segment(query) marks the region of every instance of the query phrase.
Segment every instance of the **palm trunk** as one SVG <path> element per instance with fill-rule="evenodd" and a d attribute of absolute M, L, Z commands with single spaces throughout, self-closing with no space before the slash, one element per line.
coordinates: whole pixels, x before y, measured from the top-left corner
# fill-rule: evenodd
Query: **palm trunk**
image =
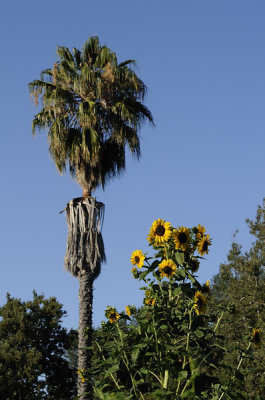
<path fill-rule="evenodd" d="M 100 228 L 103 222 L 104 208 L 104 204 L 96 201 L 96 199 L 91 197 L 87 198 L 75 198 L 67 204 L 66 213 L 68 228 L 67 248 L 64 262 L 65 268 L 71 272 L 73 276 L 78 277 L 79 281 L 79 324 L 78 363 L 78 396 L 82 396 L 81 400 L 92 400 L 92 383 L 90 370 L 92 350 L 88 348 L 92 346 L 92 317 L 93 295 L 93 283 L 100 272 L 101 262 L 105 260 L 104 246 Z"/>
<path fill-rule="evenodd" d="M 83 371 L 85 372 L 78 375 L 78 395 L 81 396 L 81 400 L 85 400 L 92 399 L 92 384 L 89 372 L 91 368 L 91 360 L 92 352 L 90 348 L 92 344 L 92 320 L 93 298 L 93 279 L 92 275 L 89 271 L 81 270 L 78 277 L 79 281 L 79 318 L 78 341 L 78 365 L 79 371 Z"/>

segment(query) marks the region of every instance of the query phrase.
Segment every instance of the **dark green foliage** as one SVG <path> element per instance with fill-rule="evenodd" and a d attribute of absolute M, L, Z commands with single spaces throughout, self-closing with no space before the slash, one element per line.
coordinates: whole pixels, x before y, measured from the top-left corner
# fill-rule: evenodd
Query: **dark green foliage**
<path fill-rule="evenodd" d="M 93 366 L 95 399 L 107 399 L 110 393 L 123 394 L 124 399 L 136 399 L 149 400 L 164 399 L 168 400 L 183 399 L 193 400 L 198 399 L 212 399 L 215 391 L 221 395 L 222 390 L 215 372 L 218 368 L 223 356 L 223 348 L 216 345 L 215 327 L 218 322 L 217 316 L 206 313 L 205 307 L 194 308 L 196 296 L 200 295 L 206 304 L 209 290 L 208 285 L 201 285 L 191 271 L 191 261 L 200 257 L 196 253 L 198 246 L 198 237 L 195 233 L 191 233 L 190 245 L 185 251 L 176 249 L 172 237 L 163 245 L 154 244 L 156 254 L 154 260 L 146 258 L 142 269 L 133 272 L 133 276 L 143 282 L 145 293 L 144 306 L 137 310 L 130 306 L 131 315 L 127 316 L 123 311 L 112 321 L 111 316 L 116 310 L 108 306 L 106 316 L 110 321 L 104 324 L 95 332 L 93 345 L 94 353 Z M 162 278 L 161 273 L 161 262 L 167 261 L 165 265 L 172 260 L 176 260 L 176 271 L 168 278 Z"/>
<path fill-rule="evenodd" d="M 0 398 L 4 400 L 26 400 L 43 399 L 50 400 L 69 400 L 75 398 L 76 371 L 70 367 L 68 360 L 68 354 L 71 350 L 76 340 L 76 331 L 67 332 L 61 325 L 61 319 L 66 313 L 54 297 L 47 299 L 33 291 L 33 301 L 22 301 L 7 294 L 7 303 L 0 308 Z"/>
<path fill-rule="evenodd" d="M 254 240 L 249 251 L 243 252 L 241 246 L 237 243 L 233 243 L 227 258 L 227 263 L 221 264 L 219 272 L 213 279 L 212 295 L 212 309 L 227 309 L 228 311 L 224 313 L 223 319 L 218 329 L 218 333 L 224 336 L 224 342 L 227 350 L 224 361 L 224 368 L 218 371 L 218 376 L 224 385 L 229 385 L 238 390 L 245 399 L 265 399 L 265 378 L 264 369 L 265 349 L 264 344 L 265 320 L 265 207 L 265 200 L 262 206 L 258 206 L 257 215 L 254 221 L 247 220 L 251 234 Z M 245 355 L 240 368 L 240 375 L 238 374 L 231 384 L 231 375 L 238 364 L 240 355 L 244 353 L 247 347 L 254 328 L 261 329 L 261 346 L 254 348 L 253 353 Z"/>
<path fill-rule="evenodd" d="M 179 317 L 167 315 L 169 311 L 143 308 L 135 311 L 137 312 L 131 318 L 131 323 L 125 322 L 125 315 L 119 320 L 120 336 L 116 326 L 109 323 L 104 324 L 94 334 L 94 375 L 96 388 L 106 393 L 124 393 L 124 398 L 152 400 L 161 399 L 173 400 L 177 398 L 200 399 L 209 399 L 212 392 L 212 385 L 219 383 L 219 379 L 214 377 L 214 370 L 218 368 L 218 360 L 222 358 L 223 349 L 215 347 L 212 331 L 205 324 L 206 317 L 195 317 L 196 321 L 189 331 L 189 318 L 188 314 Z M 134 393 L 132 385 L 132 376 L 135 382 L 135 388 L 138 398 Z M 187 333 L 190 334 L 188 351 L 186 350 L 187 342 Z M 179 384 L 178 396 L 176 394 Z"/>

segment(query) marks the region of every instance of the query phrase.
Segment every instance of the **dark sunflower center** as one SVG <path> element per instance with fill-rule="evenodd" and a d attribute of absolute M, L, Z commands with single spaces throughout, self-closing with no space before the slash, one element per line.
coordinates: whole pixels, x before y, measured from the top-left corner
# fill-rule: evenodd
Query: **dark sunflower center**
<path fill-rule="evenodd" d="M 198 297 L 196 303 L 199 308 L 201 308 L 202 304 L 203 304 L 201 299 L 199 298 Z"/>
<path fill-rule="evenodd" d="M 259 333 L 256 332 L 254 336 L 254 341 L 255 343 L 259 343 L 260 342 L 260 338 Z"/>
<path fill-rule="evenodd" d="M 203 246 L 203 251 L 207 251 L 208 249 L 208 242 L 206 241 L 204 241 Z"/>
<path fill-rule="evenodd" d="M 165 228 L 161 225 L 159 225 L 156 229 L 156 231 L 155 231 L 158 236 L 163 236 L 165 232 Z"/>
<path fill-rule="evenodd" d="M 111 319 L 115 319 L 116 318 L 116 314 L 115 313 L 111 313 L 109 318 Z"/>
<path fill-rule="evenodd" d="M 180 234 L 179 232 L 178 239 L 181 244 L 184 244 L 187 240 L 187 234 L 183 232 L 181 232 Z"/>
<path fill-rule="evenodd" d="M 196 272 L 198 270 L 199 266 L 199 262 L 196 260 L 192 260 L 191 263 L 191 267 L 190 267 L 192 271 L 192 272 Z"/>
<path fill-rule="evenodd" d="M 172 272 L 172 268 L 170 266 L 166 266 L 165 268 L 164 266 L 164 273 L 167 274 L 171 274 Z"/>
<path fill-rule="evenodd" d="M 135 262 L 138 263 L 140 262 L 140 260 L 139 256 L 135 256 Z"/>

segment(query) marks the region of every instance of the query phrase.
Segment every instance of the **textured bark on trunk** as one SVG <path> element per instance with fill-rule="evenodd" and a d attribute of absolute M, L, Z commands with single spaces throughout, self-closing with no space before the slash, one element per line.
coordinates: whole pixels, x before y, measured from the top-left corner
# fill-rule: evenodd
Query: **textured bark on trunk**
<path fill-rule="evenodd" d="M 86 198 L 91 196 L 91 191 L 89 189 L 85 188 L 83 188 L 82 195 L 83 198 Z"/>
<path fill-rule="evenodd" d="M 84 270 L 80 271 L 78 278 L 79 280 L 79 317 L 78 340 L 78 364 L 79 370 L 89 371 L 91 367 L 91 358 L 92 352 L 93 351 L 86 349 L 92 345 L 92 319 L 93 297 L 93 279 L 92 275 L 89 271 L 89 267 L 86 271 L 85 267 Z M 85 374 L 84 375 L 83 383 L 81 377 L 82 376 L 78 375 L 78 395 L 81 396 L 81 400 L 92 400 L 92 394 L 91 381 L 89 373 Z"/>
<path fill-rule="evenodd" d="M 79 281 L 79 324 L 78 363 L 78 396 L 80 396 L 80 400 L 90 400 L 93 398 L 92 393 L 92 383 L 90 373 L 92 351 L 87 349 L 92 346 L 92 317 L 93 295 L 93 283 L 99 274 L 101 266 L 101 262 L 105 261 L 104 245 L 101 233 L 101 227 L 104 215 L 104 204 L 96 201 L 93 197 L 84 198 L 82 197 L 71 200 L 66 207 L 66 216 L 68 227 L 68 231 L 67 246 L 64 263 L 66 269 L 71 272 L 73 276 L 78 277 Z"/>

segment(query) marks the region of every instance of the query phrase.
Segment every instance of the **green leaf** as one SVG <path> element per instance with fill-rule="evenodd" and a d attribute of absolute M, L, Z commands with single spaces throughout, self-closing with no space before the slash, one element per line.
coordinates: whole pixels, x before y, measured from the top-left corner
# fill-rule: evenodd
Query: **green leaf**
<path fill-rule="evenodd" d="M 112 374 L 113 373 L 119 370 L 119 364 L 115 364 L 117 365 L 114 365 L 107 370 L 105 374 L 105 378 Z"/>
<path fill-rule="evenodd" d="M 199 338 L 200 338 L 204 336 L 204 332 L 198 329 L 193 333 Z"/>
<path fill-rule="evenodd" d="M 186 272 L 188 277 L 193 284 L 197 282 L 195 278 L 188 272 L 190 271 L 188 271 Z"/>
<path fill-rule="evenodd" d="M 182 265 L 184 262 L 184 253 L 176 252 L 175 255 L 175 259 L 178 265 Z"/>
<path fill-rule="evenodd" d="M 190 399 L 195 397 L 193 397 L 194 395 L 193 389 L 188 389 L 186 390 L 185 391 L 181 396 L 181 399 L 184 399 L 186 398 Z"/>
<path fill-rule="evenodd" d="M 159 266 L 159 262 L 160 264 L 159 260 L 154 260 L 150 267 L 151 272 L 152 271 Z"/>
<path fill-rule="evenodd" d="M 155 352 L 146 352 L 145 355 L 148 356 L 155 356 L 156 355 Z"/>
<path fill-rule="evenodd" d="M 173 295 L 175 296 L 179 294 L 182 290 L 181 286 L 179 286 L 173 289 Z"/>
<path fill-rule="evenodd" d="M 140 352 L 140 348 L 138 347 L 134 349 L 131 354 L 131 358 L 134 364 L 136 362 L 139 356 Z"/>
<path fill-rule="evenodd" d="M 186 276 L 186 271 L 183 269 L 177 269 L 175 275 L 176 277 L 181 278 L 185 278 Z"/>
<path fill-rule="evenodd" d="M 178 375 L 178 380 L 186 379 L 188 374 L 189 373 L 185 370 L 181 371 L 180 371 Z"/>
<path fill-rule="evenodd" d="M 142 280 L 148 275 L 149 271 L 147 270 L 148 271 L 144 271 L 139 274 L 139 279 Z"/>

